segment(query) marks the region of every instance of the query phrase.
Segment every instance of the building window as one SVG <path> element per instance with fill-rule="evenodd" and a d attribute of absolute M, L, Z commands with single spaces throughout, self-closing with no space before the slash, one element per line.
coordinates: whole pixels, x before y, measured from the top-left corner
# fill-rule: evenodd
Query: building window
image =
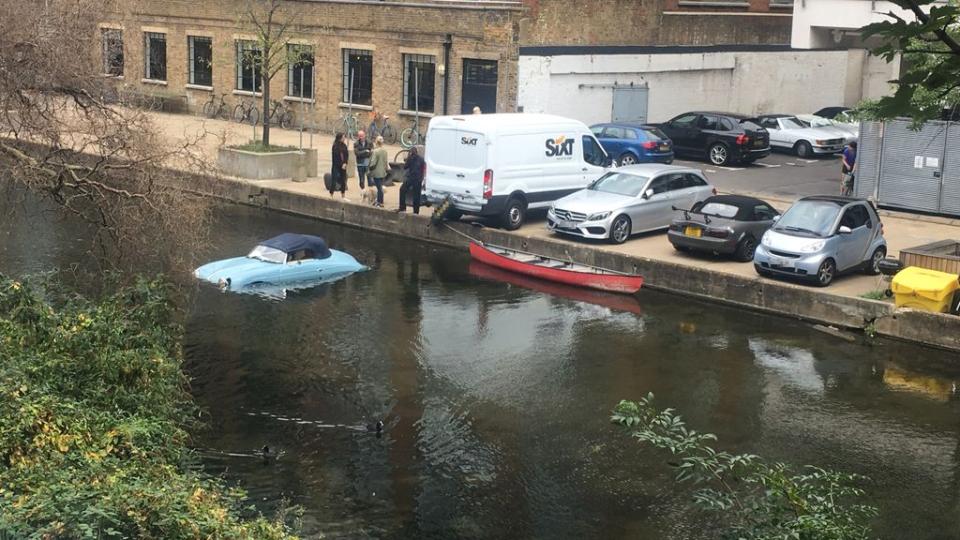
<path fill-rule="evenodd" d="M 260 50 L 256 41 L 240 40 L 236 42 L 236 90 L 252 92 L 260 92 L 262 84 L 259 64 Z"/>
<path fill-rule="evenodd" d="M 192 36 L 188 36 L 188 78 L 189 84 L 201 86 L 212 86 L 212 39 L 208 37 Z"/>
<path fill-rule="evenodd" d="M 373 60 L 372 51 L 355 49 L 343 49 L 343 102 L 368 106 L 372 106 L 372 70 Z"/>
<path fill-rule="evenodd" d="M 118 29 L 102 29 L 101 33 L 102 39 L 102 47 L 103 73 L 111 76 L 122 76 L 124 67 L 124 57 L 123 50 L 122 31 Z"/>
<path fill-rule="evenodd" d="M 431 55 L 418 55 L 406 54 L 402 56 L 404 61 L 403 86 L 403 103 L 404 109 L 432 113 L 434 109 L 435 69 L 435 57 Z"/>
<path fill-rule="evenodd" d="M 161 33 L 145 32 L 144 37 L 144 48 L 145 70 L 144 77 L 151 80 L 166 81 L 166 35 Z"/>
<path fill-rule="evenodd" d="M 313 99 L 313 77 L 314 55 L 313 47 L 308 45 L 288 45 L 288 84 L 287 95 L 307 99 Z"/>

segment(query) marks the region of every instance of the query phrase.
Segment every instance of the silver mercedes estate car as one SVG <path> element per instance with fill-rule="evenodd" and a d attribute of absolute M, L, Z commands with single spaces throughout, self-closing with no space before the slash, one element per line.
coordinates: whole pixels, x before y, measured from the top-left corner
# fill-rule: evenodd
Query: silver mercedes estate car
<path fill-rule="evenodd" d="M 556 201 L 550 208 L 547 215 L 547 228 L 554 232 L 595 239 L 608 239 L 614 243 L 624 243 L 632 234 L 668 228 L 674 216 L 674 207 L 687 209 L 717 192 L 710 184 L 701 170 L 686 167 L 658 164 L 641 164 L 618 168 L 607 173 L 583 189 Z"/>

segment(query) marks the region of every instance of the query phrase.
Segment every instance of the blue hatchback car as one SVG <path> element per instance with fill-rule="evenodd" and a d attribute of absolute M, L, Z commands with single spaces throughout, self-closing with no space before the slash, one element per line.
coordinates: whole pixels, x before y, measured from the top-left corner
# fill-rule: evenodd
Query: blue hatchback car
<path fill-rule="evenodd" d="M 591 126 L 591 130 L 603 147 L 607 154 L 615 158 L 619 166 L 624 166 L 639 163 L 659 163 L 670 164 L 674 159 L 673 142 L 661 131 L 656 127 L 642 124 L 626 123 L 606 123 Z"/>

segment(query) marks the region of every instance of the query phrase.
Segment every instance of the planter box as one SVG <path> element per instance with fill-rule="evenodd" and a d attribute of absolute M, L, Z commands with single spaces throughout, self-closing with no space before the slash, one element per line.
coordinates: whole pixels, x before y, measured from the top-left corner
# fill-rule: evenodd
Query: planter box
<path fill-rule="evenodd" d="M 298 178 L 298 166 L 303 166 L 302 174 L 308 177 L 317 177 L 317 149 L 289 150 L 291 151 L 262 153 L 230 148 L 220 148 L 218 152 L 218 166 L 221 172 L 230 176 L 251 179 L 265 179 Z"/>
<path fill-rule="evenodd" d="M 914 266 L 954 274 L 960 274 L 960 242 L 952 240 L 945 240 L 925 245 L 904 249 L 900 253 L 900 260 L 905 266 Z"/>

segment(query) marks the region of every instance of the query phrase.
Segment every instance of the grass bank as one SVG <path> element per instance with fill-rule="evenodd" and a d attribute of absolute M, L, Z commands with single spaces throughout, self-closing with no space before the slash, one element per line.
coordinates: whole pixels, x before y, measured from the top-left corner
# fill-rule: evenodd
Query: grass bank
<path fill-rule="evenodd" d="M 188 432 L 197 416 L 182 369 L 181 330 L 174 322 L 174 308 L 166 285 L 144 281 L 95 302 L 74 296 L 52 301 L 50 290 L 36 289 L 0 275 L 0 535 L 13 538 L 168 539 L 220 538 L 292 539 L 281 517 L 270 521 L 241 506 L 244 494 L 193 471 L 187 466 L 196 461 L 188 449 Z"/>

